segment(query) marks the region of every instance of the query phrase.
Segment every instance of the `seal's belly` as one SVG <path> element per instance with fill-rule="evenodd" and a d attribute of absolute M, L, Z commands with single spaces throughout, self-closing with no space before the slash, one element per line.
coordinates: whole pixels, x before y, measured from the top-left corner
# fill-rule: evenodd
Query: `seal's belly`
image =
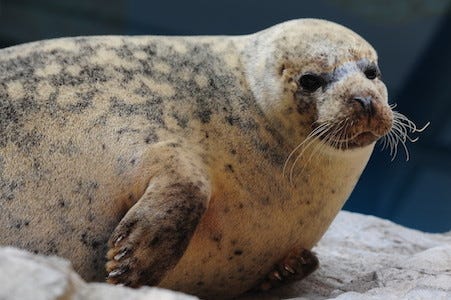
<path fill-rule="evenodd" d="M 184 255 L 175 268 L 169 272 L 160 285 L 166 287 L 202 296 L 221 295 L 239 294 L 252 288 L 268 274 L 270 270 L 292 250 L 302 248 L 311 249 L 321 237 L 349 195 L 353 185 L 349 184 L 340 189 L 334 186 L 339 182 L 329 182 L 336 188 L 334 197 L 326 197 L 313 186 L 304 186 L 304 192 L 290 195 L 279 189 L 281 195 L 272 195 L 268 198 L 262 197 L 258 190 L 271 190 L 271 184 L 276 185 L 278 181 L 266 182 L 266 189 L 258 189 L 250 191 L 233 192 L 231 186 L 217 190 L 195 234 Z M 332 189 L 325 182 L 327 191 Z"/>

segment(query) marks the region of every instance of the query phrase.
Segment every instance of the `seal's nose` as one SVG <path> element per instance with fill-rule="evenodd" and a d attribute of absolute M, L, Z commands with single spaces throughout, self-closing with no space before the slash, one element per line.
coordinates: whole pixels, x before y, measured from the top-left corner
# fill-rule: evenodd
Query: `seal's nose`
<path fill-rule="evenodd" d="M 353 100 L 359 103 L 362 107 L 365 113 L 371 116 L 374 114 L 373 104 L 372 101 L 372 97 L 370 96 L 366 97 L 354 97 Z"/>

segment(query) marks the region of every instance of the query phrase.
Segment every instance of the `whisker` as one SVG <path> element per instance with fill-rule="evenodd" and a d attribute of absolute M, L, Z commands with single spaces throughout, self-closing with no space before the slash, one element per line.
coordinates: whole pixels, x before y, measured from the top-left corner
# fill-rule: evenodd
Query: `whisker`
<path fill-rule="evenodd" d="M 325 123 L 316 128 L 297 146 L 296 146 L 290 154 L 285 161 L 282 174 L 285 174 L 286 169 L 288 165 L 290 159 L 292 158 L 296 151 L 297 151 L 310 140 L 314 139 L 316 135 L 317 135 L 328 128 L 330 125 L 331 124 Z"/>
<path fill-rule="evenodd" d="M 325 130 L 323 130 L 319 133 L 317 133 L 315 139 L 312 139 L 309 143 L 305 145 L 301 152 L 296 158 L 291 166 L 289 174 L 290 183 L 293 184 L 294 170 L 298 161 L 302 157 L 306 150 L 308 148 L 316 141 L 322 138 L 327 142 L 328 137 L 330 134 L 330 132 L 333 128 L 338 126 L 344 122 L 344 120 L 342 120 L 342 121 L 336 124 L 327 124 L 330 126 L 325 127 Z M 313 149 L 313 150 L 311 155 L 307 162 L 307 165 L 310 161 L 310 159 L 317 149 L 318 146 Z"/>
<path fill-rule="evenodd" d="M 387 145 L 387 136 L 385 136 L 387 135 L 383 136 L 379 142 L 381 144 L 382 144 L 381 150 L 379 151 L 383 152 L 386 149 Z"/>
<path fill-rule="evenodd" d="M 345 139 L 344 150 L 347 150 L 349 147 L 349 142 L 348 129 L 350 128 L 349 125 L 350 125 L 348 121 L 349 121 L 349 117 L 348 117 L 345 122 L 346 125 L 344 129 L 344 137 Z"/>
<path fill-rule="evenodd" d="M 390 147 L 390 156 L 392 156 L 391 162 L 396 158 L 398 151 L 398 145 L 401 144 L 404 150 L 406 157 L 407 162 L 410 158 L 410 154 L 406 143 L 409 142 L 413 143 L 418 141 L 420 137 L 412 137 L 411 134 L 423 132 L 430 124 L 428 121 L 422 128 L 418 128 L 414 122 L 410 120 L 404 115 L 398 112 L 393 110 L 393 124 L 391 130 L 383 137 L 382 144 L 382 150 Z M 396 104 L 391 104 L 390 107 L 392 109 L 396 108 Z"/>
<path fill-rule="evenodd" d="M 320 140 L 318 139 L 324 136 L 322 135 L 326 135 L 328 131 L 332 128 L 332 124 L 331 126 L 326 127 L 326 129 L 315 135 L 317 136 L 313 139 L 307 144 L 305 146 L 298 155 L 291 166 L 290 171 L 290 182 L 294 181 L 293 180 L 293 175 L 296 164 L 300 158 L 301 157 L 302 157 L 305 152 L 315 141 Z"/>
<path fill-rule="evenodd" d="M 392 130 L 386 136 L 388 143 L 388 145 L 390 149 L 390 156 L 392 157 L 392 161 L 394 160 L 394 156 L 396 145 L 397 144 L 395 135 Z"/>
<path fill-rule="evenodd" d="M 323 150 L 326 146 L 327 145 L 331 143 L 331 138 L 335 133 L 338 130 L 336 129 L 333 131 L 329 131 L 325 137 L 323 137 L 323 138 L 325 142 L 321 143 L 318 143 L 312 151 L 309 157 L 306 161 L 302 167 L 304 168 L 307 166 L 308 166 L 312 159 L 315 154 L 318 153 Z"/>

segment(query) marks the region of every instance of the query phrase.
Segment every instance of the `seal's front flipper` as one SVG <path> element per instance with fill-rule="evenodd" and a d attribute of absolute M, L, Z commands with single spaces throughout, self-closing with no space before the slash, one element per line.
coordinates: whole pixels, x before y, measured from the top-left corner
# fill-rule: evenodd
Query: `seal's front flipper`
<path fill-rule="evenodd" d="M 292 251 L 288 256 L 278 263 L 276 265 L 274 268 L 267 276 L 257 289 L 264 291 L 266 291 L 272 288 L 277 287 L 284 283 L 300 280 L 306 277 L 312 273 L 318 268 L 319 264 L 318 259 L 314 253 L 306 249 L 302 249 L 299 251 Z"/>
<path fill-rule="evenodd" d="M 143 285 L 157 285 L 167 272 L 174 267 L 183 254 L 208 204 L 210 196 L 210 185 L 207 174 L 196 166 L 195 159 L 182 157 L 178 155 L 171 155 L 169 159 L 164 160 L 165 164 L 160 173 L 152 177 L 144 194 L 140 199 L 127 213 L 113 232 L 109 242 L 110 249 L 107 254 L 108 261 L 106 267 L 108 273 L 107 282 L 115 284 L 123 284 L 128 286 L 137 287 Z"/>

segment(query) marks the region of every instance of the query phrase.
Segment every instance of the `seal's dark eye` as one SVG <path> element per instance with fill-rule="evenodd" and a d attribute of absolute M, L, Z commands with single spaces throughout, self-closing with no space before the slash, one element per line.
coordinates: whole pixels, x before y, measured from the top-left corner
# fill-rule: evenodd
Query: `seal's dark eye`
<path fill-rule="evenodd" d="M 305 91 L 309 92 L 313 92 L 317 90 L 319 88 L 324 85 L 325 82 L 323 78 L 317 75 L 311 74 L 302 75 L 299 81 L 300 85 Z"/>
<path fill-rule="evenodd" d="M 379 74 L 379 72 L 376 66 L 374 65 L 370 65 L 365 69 L 364 73 L 367 78 L 371 80 L 375 79 Z"/>

